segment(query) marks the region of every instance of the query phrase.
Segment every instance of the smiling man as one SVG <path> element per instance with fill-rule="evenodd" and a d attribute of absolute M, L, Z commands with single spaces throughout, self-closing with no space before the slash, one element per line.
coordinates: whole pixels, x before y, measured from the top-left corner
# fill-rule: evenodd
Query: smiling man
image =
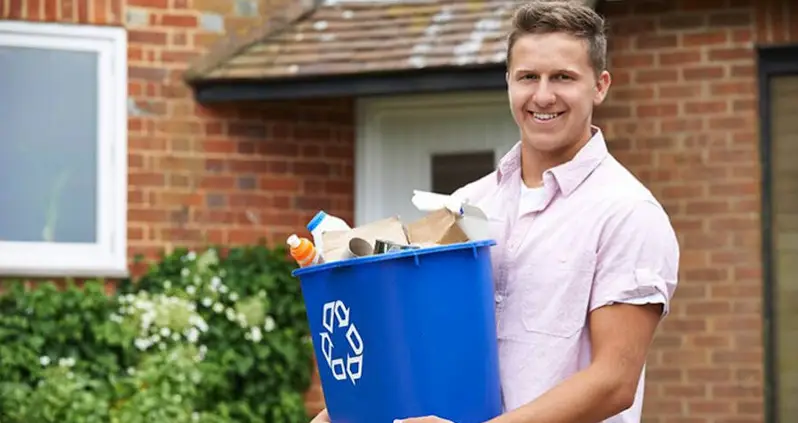
<path fill-rule="evenodd" d="M 646 357 L 657 326 L 666 313 L 677 284 L 679 246 L 668 216 L 653 195 L 609 153 L 601 130 L 592 124 L 593 109 L 604 101 L 612 80 L 606 68 L 607 44 L 603 19 L 592 9 L 575 2 L 540 1 L 520 6 L 513 19 L 513 30 L 508 39 L 507 80 L 510 108 L 522 138 L 492 173 L 453 194 L 481 207 L 490 216 L 497 244 L 492 251 L 500 367 L 505 412 L 489 423 L 640 423 L 641 417 Z M 438 416 L 406 418 L 403 423 L 447 422 Z M 326 412 L 322 412 L 314 422 L 326 421 Z"/>

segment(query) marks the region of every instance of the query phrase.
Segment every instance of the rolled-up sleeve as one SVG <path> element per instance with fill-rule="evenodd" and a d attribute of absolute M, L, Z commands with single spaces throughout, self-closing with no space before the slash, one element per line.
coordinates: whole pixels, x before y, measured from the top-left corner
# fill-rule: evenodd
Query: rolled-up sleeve
<path fill-rule="evenodd" d="M 652 201 L 637 201 L 624 207 L 606 220 L 600 235 L 597 259 L 597 267 L 590 299 L 590 311 L 608 305 L 616 303 L 643 304 L 648 303 L 659 303 L 663 305 L 663 317 L 668 314 L 671 299 L 675 291 L 678 280 L 679 249 L 678 241 L 667 214 L 658 204 Z"/>

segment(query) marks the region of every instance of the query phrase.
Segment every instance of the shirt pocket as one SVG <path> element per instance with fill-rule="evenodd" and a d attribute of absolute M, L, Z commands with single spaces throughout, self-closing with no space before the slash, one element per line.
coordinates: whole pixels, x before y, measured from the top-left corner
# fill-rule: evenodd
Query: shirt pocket
<path fill-rule="evenodd" d="M 596 262 L 596 254 L 588 251 L 562 251 L 559 256 L 552 257 L 524 266 L 524 275 L 519 280 L 524 286 L 520 289 L 522 308 L 521 317 L 524 329 L 531 334 L 538 334 L 561 338 L 570 338 L 580 333 L 586 322 Z"/>

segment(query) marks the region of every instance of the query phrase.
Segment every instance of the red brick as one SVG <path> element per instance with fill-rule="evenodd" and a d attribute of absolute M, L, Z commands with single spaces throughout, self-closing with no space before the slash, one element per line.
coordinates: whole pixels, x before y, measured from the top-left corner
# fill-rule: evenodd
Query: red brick
<path fill-rule="evenodd" d="M 699 66 L 682 69 L 682 75 L 685 80 L 692 81 L 711 80 L 722 79 L 725 75 L 726 71 L 724 67 L 720 66 L 716 66 Z"/>
<path fill-rule="evenodd" d="M 685 50 L 687 51 L 667 52 L 659 53 L 659 64 L 662 66 L 679 66 L 687 64 L 692 64 L 701 62 L 703 58 L 701 51 L 693 50 Z"/>
<path fill-rule="evenodd" d="M 678 71 L 674 69 L 653 69 L 649 70 L 641 70 L 637 71 L 635 81 L 639 84 L 651 83 L 674 82 L 678 81 Z"/>
<path fill-rule="evenodd" d="M 161 25 L 171 27 L 196 27 L 198 23 L 197 17 L 193 15 L 185 14 L 164 14 L 157 22 Z"/>
<path fill-rule="evenodd" d="M 688 33 L 682 34 L 682 46 L 689 47 L 725 44 L 728 40 L 728 34 L 726 30 L 717 30 L 712 32 L 692 33 Z"/>

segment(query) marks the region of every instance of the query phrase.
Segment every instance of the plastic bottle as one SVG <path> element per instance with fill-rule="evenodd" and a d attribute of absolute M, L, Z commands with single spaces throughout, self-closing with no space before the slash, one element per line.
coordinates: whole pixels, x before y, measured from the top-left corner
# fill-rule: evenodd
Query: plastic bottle
<path fill-rule="evenodd" d="M 351 229 L 347 223 L 342 219 L 328 214 L 322 210 L 318 212 L 314 218 L 308 223 L 307 228 L 313 237 L 313 242 L 318 253 L 322 256 L 324 255 L 324 251 L 322 237 L 322 233 L 329 231 L 347 231 Z"/>
<path fill-rule="evenodd" d="M 320 262 L 320 257 L 311 241 L 306 238 L 299 237 L 295 234 L 290 235 L 286 241 L 290 248 L 290 255 L 296 260 L 300 267 L 305 267 L 317 264 Z"/>

